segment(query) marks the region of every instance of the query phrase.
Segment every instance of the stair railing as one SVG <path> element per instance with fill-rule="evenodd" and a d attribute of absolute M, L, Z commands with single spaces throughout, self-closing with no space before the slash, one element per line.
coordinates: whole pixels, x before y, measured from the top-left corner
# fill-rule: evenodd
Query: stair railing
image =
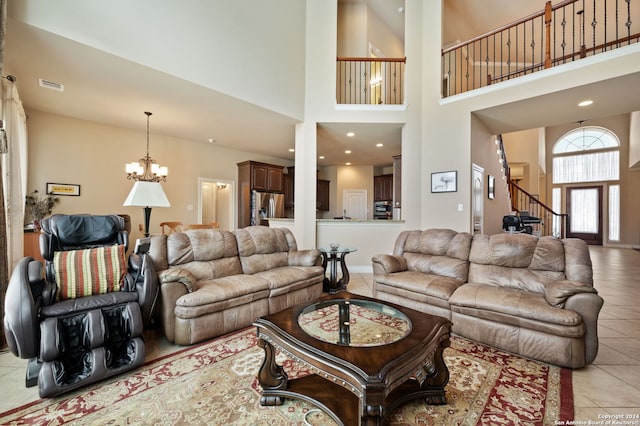
<path fill-rule="evenodd" d="M 554 5 L 547 1 L 544 9 L 497 29 L 449 47 L 442 49 L 442 96 L 447 97 L 528 74 L 634 43 L 640 42 L 640 21 L 637 10 L 632 8 L 632 0 L 566 0 Z"/>
<path fill-rule="evenodd" d="M 512 210 L 517 212 L 528 211 L 530 216 L 536 217 L 541 219 L 541 224 L 537 225 L 539 231 L 541 236 L 552 236 L 556 238 L 565 238 L 567 228 L 568 214 L 554 212 L 549 206 L 540 201 L 538 197 L 531 194 L 521 187 L 514 181 L 510 180 L 508 185 L 511 201 Z"/>

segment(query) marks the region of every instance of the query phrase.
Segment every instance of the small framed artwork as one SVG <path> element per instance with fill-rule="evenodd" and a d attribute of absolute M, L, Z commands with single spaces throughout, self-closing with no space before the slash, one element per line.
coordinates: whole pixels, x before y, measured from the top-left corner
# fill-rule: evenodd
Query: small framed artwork
<path fill-rule="evenodd" d="M 495 200 L 495 177 L 491 175 L 488 175 L 488 198 L 493 200 L 494 198 Z"/>
<path fill-rule="evenodd" d="M 80 196 L 80 185 L 73 184 L 51 183 L 47 183 L 47 194 L 53 195 L 72 196 Z"/>
<path fill-rule="evenodd" d="M 448 171 L 444 172 L 436 172 L 431 174 L 431 193 L 457 192 L 457 171 Z"/>

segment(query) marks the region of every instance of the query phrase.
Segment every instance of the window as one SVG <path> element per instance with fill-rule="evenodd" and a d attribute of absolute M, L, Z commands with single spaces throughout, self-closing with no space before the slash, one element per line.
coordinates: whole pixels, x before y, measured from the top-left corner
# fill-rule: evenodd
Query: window
<path fill-rule="evenodd" d="M 553 184 L 619 180 L 619 141 L 615 134 L 601 127 L 590 126 L 576 129 L 566 134 L 553 146 Z"/>
<path fill-rule="evenodd" d="M 609 214 L 609 228 L 608 232 L 610 241 L 620 241 L 620 225 L 619 221 L 620 213 L 620 185 L 610 185 L 609 188 L 608 198 Z"/>

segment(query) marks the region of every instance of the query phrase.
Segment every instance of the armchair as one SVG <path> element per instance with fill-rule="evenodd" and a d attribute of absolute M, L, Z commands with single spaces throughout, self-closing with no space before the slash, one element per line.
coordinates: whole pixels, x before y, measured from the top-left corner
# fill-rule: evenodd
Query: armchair
<path fill-rule="evenodd" d="M 152 262 L 144 262 L 144 256 L 131 255 L 128 268 L 125 255 L 128 245 L 128 236 L 123 218 L 115 215 L 94 216 L 90 215 L 54 215 L 41 221 L 43 232 L 40 236 L 40 245 L 45 265 L 29 257 L 22 258 L 14 270 L 6 292 L 4 326 L 8 347 L 14 355 L 28 360 L 26 386 L 38 384 L 40 397 L 55 396 L 137 367 L 144 362 L 145 348 L 142 333 L 145 320 L 150 321 L 158 294 L 155 275 Z"/>

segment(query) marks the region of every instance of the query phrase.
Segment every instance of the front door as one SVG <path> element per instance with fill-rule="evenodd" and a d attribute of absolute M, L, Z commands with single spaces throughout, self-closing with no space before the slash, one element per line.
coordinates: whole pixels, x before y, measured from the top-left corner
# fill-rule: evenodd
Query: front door
<path fill-rule="evenodd" d="M 567 211 L 569 215 L 569 219 L 567 233 L 567 238 L 578 238 L 583 240 L 592 245 L 602 245 L 602 186 L 594 186 L 592 187 L 575 187 L 566 189 Z"/>

